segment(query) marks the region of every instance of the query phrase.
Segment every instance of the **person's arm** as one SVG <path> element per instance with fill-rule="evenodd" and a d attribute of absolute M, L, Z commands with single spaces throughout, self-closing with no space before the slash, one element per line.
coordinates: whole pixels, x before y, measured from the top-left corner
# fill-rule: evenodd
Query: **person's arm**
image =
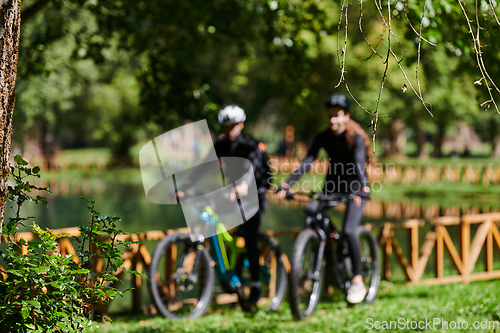
<path fill-rule="evenodd" d="M 207 170 L 205 164 L 213 161 L 212 154 L 208 154 L 204 161 L 195 167 L 194 168 L 189 178 L 185 181 L 179 184 L 176 184 L 177 188 L 177 196 L 184 197 L 186 191 L 190 189 L 203 175 Z M 214 146 L 215 151 L 217 152 L 217 142 Z"/>
<path fill-rule="evenodd" d="M 249 186 L 252 182 L 256 180 L 256 174 L 259 163 L 263 157 L 264 152 L 260 149 L 258 140 L 252 144 L 252 149 L 246 158 L 246 159 L 250 161 L 252 168 L 253 172 L 246 172 L 241 179 L 241 183 L 235 186 L 232 191 L 229 198 L 232 201 L 234 201 L 236 197 L 236 191 L 239 196 L 246 196 L 248 193 Z"/>
<path fill-rule="evenodd" d="M 246 173 L 242 179 L 242 182 L 246 183 L 248 185 L 252 184 L 251 183 L 255 178 L 255 173 L 257 170 L 260 160 L 262 159 L 263 153 L 260 149 L 257 142 L 254 148 L 250 153 L 247 158 L 251 163 L 251 165 L 253 169 L 253 173 Z"/>
<path fill-rule="evenodd" d="M 312 145 L 308 151 L 307 155 L 302 161 L 301 165 L 297 169 L 292 172 L 286 182 L 285 182 L 288 187 L 294 182 L 295 182 L 304 174 L 309 170 L 312 164 L 315 160 L 318 154 L 321 147 L 321 142 L 320 135 L 317 135 Z"/>
<path fill-rule="evenodd" d="M 291 184 L 295 182 L 304 174 L 309 170 L 312 164 L 315 160 L 316 159 L 316 155 L 310 155 L 308 154 L 302 161 L 299 167 L 292 172 L 289 177 L 286 181 L 285 183 L 289 186 Z"/>
<path fill-rule="evenodd" d="M 369 185 L 366 174 L 365 170 L 366 156 L 366 149 L 364 140 L 362 136 L 356 135 L 354 138 L 354 148 L 353 146 L 354 153 L 354 157 L 356 172 L 358 179 L 361 184 L 362 190 L 369 193 Z"/>

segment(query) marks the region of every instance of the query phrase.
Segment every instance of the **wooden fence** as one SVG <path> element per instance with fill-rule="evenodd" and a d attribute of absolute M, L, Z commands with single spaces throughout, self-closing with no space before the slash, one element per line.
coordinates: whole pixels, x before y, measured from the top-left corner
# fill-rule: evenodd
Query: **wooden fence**
<path fill-rule="evenodd" d="M 459 217 L 449 216 L 435 218 L 431 220 L 430 225 L 423 220 L 413 219 L 400 223 L 367 224 L 368 229 L 379 230 L 378 235 L 382 257 L 382 272 L 384 278 L 390 279 L 392 274 L 391 258 L 394 256 L 403 269 L 410 283 L 443 284 L 500 278 L 500 269 L 494 270 L 494 246 L 500 252 L 500 233 L 498 227 L 500 220 L 500 213 L 487 213 Z M 165 231 L 149 231 L 124 237 L 122 240 L 128 239 L 142 242 L 129 247 L 123 254 L 123 266 L 142 273 L 146 273 L 151 261 L 151 254 L 143 242 L 157 240 L 175 232 L 187 232 L 187 228 Z M 68 237 L 80 235 L 77 228 L 54 229 L 52 234 L 67 234 L 67 236 L 58 239 L 59 250 L 62 255 L 71 254 L 77 254 Z M 141 277 L 132 276 L 132 311 L 137 312 L 143 311 L 141 295 L 143 286 Z M 450 256 L 458 274 L 444 277 L 444 264 L 445 248 Z M 406 256 L 394 233 L 399 229 L 405 230 L 407 237 L 408 252 Z M 423 274 L 429 263 L 429 259 L 433 251 L 435 256 L 434 264 L 434 276 L 422 279 Z M 296 237 L 300 230 L 281 232 L 267 231 L 272 237 Z M 473 271 L 482 251 L 484 251 L 484 272 Z M 216 302 L 220 303 L 235 302 L 235 296 L 224 294 L 217 297 Z M 458 250 L 450 235 L 450 228 L 456 228 L 458 235 Z M 33 240 L 35 236 L 31 232 L 17 234 L 18 240 L 22 237 L 27 241 Z M 422 227 L 429 228 L 421 245 L 419 233 Z M 101 305 L 95 309 L 101 313 L 106 313 L 108 305 Z M 289 272 L 290 266 L 287 256 L 283 254 L 285 266 Z M 96 270 L 102 269 L 104 261 L 96 261 Z M 124 271 L 120 269 L 115 273 L 120 279 L 123 275 Z M 476 226 L 474 236 L 471 226 Z M 75 261 L 79 260 L 75 255 Z"/>
<path fill-rule="evenodd" d="M 453 183 L 474 184 L 482 184 L 486 186 L 500 183 L 500 165 L 460 165 L 410 166 L 398 165 L 391 163 L 377 163 L 376 165 L 367 165 L 367 173 L 371 182 L 378 181 L 384 184 L 411 184 L 434 183 L 442 181 Z M 271 170 L 284 173 L 288 173 L 296 169 L 301 163 L 300 159 L 277 156 L 273 156 L 270 160 Z M 318 159 L 312 164 L 309 172 L 312 174 L 325 174 L 329 167 L 329 161 L 326 159 Z"/>
<path fill-rule="evenodd" d="M 381 201 L 373 199 L 367 202 L 364 211 L 364 217 L 372 219 L 386 219 L 391 220 L 414 219 L 421 219 L 430 220 L 442 216 L 454 216 L 458 217 L 464 215 L 496 212 L 500 212 L 500 208 L 491 208 L 485 205 L 480 208 L 474 205 L 443 207 L 437 204 L 422 204 L 405 199 L 401 201 Z M 275 193 L 269 192 L 266 195 L 267 200 L 274 204 L 287 207 L 304 207 L 309 200 L 309 196 L 296 194 L 294 200 L 278 200 Z M 342 211 L 346 208 L 343 204 L 334 208 L 335 210 Z"/>
<path fill-rule="evenodd" d="M 431 220 L 432 228 L 426 233 L 424 242 L 420 247 L 419 234 L 419 228 L 426 224 L 421 220 L 410 220 L 400 224 L 385 223 L 380 234 L 379 241 L 383 255 L 383 272 L 386 279 L 391 277 L 390 257 L 393 253 L 402 267 L 408 279 L 412 283 L 420 282 L 431 254 L 434 250 L 434 277 L 423 279 L 422 282 L 428 284 L 442 284 L 458 282 L 464 282 L 500 278 L 500 269 L 494 270 L 494 250 L 495 244 L 500 255 L 500 233 L 498 227 L 500 220 L 500 213 L 490 213 L 488 214 L 467 215 L 460 217 L 441 217 Z M 403 250 L 396 239 L 393 230 L 398 228 L 403 228 L 407 230 L 408 259 L 404 254 Z M 444 276 L 444 267 L 445 249 L 451 258 L 458 275 Z M 479 257 L 482 251 L 484 252 L 484 272 L 474 272 Z M 458 250 L 450 235 L 449 230 L 454 227 L 458 235 Z M 478 225 L 472 238 L 471 226 Z"/>

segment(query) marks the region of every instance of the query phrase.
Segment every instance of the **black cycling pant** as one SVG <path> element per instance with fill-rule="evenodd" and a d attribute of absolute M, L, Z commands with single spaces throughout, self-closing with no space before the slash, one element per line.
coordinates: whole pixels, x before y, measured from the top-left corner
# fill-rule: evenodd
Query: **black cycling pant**
<path fill-rule="evenodd" d="M 260 266 L 259 263 L 259 252 L 257 247 L 257 243 L 260 224 L 263 218 L 264 212 L 266 208 L 266 204 L 265 195 L 259 195 L 259 209 L 257 213 L 243 224 L 240 226 L 241 232 L 245 240 L 245 245 L 247 250 L 248 258 L 250 266 L 250 270 L 252 281 L 259 281 Z"/>
<path fill-rule="evenodd" d="M 364 209 L 366 202 L 362 201 L 359 207 L 354 204 L 351 200 L 347 205 L 344 219 L 343 228 L 343 237 L 347 241 L 353 267 L 353 274 L 356 275 L 361 274 L 361 254 L 360 243 L 359 238 L 357 233 L 357 229 L 359 225 L 362 218 Z"/>

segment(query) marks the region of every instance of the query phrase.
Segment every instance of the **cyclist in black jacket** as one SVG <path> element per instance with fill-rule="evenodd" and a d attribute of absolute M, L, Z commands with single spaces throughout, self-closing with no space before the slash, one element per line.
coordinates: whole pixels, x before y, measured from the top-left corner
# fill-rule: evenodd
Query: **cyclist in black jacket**
<path fill-rule="evenodd" d="M 254 174 L 247 174 L 241 183 L 233 188 L 229 198 L 232 202 L 236 199 L 236 194 L 245 195 L 248 191 L 248 185 L 255 178 L 258 194 L 259 207 L 258 211 L 255 215 L 244 222 L 241 226 L 249 259 L 252 280 L 249 301 L 251 303 L 256 303 L 260 297 L 261 289 L 259 278 L 260 267 L 259 262 L 259 255 L 257 247 L 257 239 L 259 227 L 266 207 L 265 193 L 269 187 L 268 181 L 269 173 L 269 167 L 266 162 L 267 160 L 266 146 L 261 142 L 242 132 L 246 115 L 243 109 L 234 105 L 230 105 L 220 110 L 218 117 L 218 121 L 221 126 L 223 134 L 214 145 L 215 151 L 218 157 L 238 157 L 247 159 L 251 162 Z M 201 176 L 203 172 L 199 172 L 189 179 L 189 184 L 183 184 L 181 188 L 176 194 L 180 197 L 184 197 L 184 190 L 192 186 Z M 241 170 L 226 170 L 227 175 L 232 182 L 241 177 Z"/>
<path fill-rule="evenodd" d="M 365 169 L 366 162 L 373 157 L 370 147 L 370 140 L 361 126 L 350 118 L 349 109 L 350 101 L 344 94 L 334 93 L 325 102 L 328 113 L 330 128 L 318 134 L 304 159 L 298 169 L 291 174 L 287 181 L 282 184 L 282 189 L 278 193 L 278 198 L 283 199 L 291 184 L 297 181 L 310 167 L 316 158 L 320 148 L 324 148 L 329 156 L 329 166 L 323 191 L 327 193 L 337 193 L 370 192 Z M 352 202 L 348 203 L 343 225 L 343 235 L 347 240 L 352 258 L 354 276 L 347 295 L 347 301 L 353 304 L 361 302 L 367 293 L 361 276 L 360 245 L 356 234 L 356 230 L 361 220 L 365 204 L 357 195 Z"/>

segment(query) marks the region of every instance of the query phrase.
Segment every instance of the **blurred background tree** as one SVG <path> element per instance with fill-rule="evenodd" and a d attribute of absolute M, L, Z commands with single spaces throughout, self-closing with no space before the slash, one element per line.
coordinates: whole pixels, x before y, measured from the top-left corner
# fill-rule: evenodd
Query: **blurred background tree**
<path fill-rule="evenodd" d="M 130 150 L 136 143 L 192 120 L 206 118 L 212 128 L 216 129 L 216 114 L 222 104 L 237 103 L 247 109 L 249 130 L 269 144 L 272 153 L 277 149 L 287 125 L 295 125 L 295 138 L 307 141 L 328 124 L 322 107 L 324 99 L 334 91 L 346 92 L 347 86 L 354 97 L 371 115 L 358 106 L 352 108 L 353 117 L 369 130 L 377 102 L 388 50 L 387 7 L 391 7 L 391 48 L 399 62 L 389 54 L 389 64 L 380 101 L 377 140 L 382 142 L 382 155 L 401 158 L 406 138 L 415 143 L 417 156 L 427 156 L 426 143 L 433 135 L 433 156 L 443 156 L 442 145 L 447 133 L 456 137 L 461 121 L 479 128 L 488 126 L 488 137 L 494 150 L 498 150 L 495 111 L 489 110 L 482 117 L 479 105 L 491 99 L 476 63 L 475 45 L 459 4 L 448 0 L 437 3 L 393 1 L 379 3 L 349 4 L 344 70 L 345 83 L 339 81 L 343 59 L 345 15 L 339 25 L 340 11 L 347 3 L 330 1 L 223 0 L 178 2 L 160 1 L 26 0 L 21 41 L 15 129 L 15 139 L 20 145 L 35 141 L 48 160 L 58 149 L 108 146 L 112 152 L 111 166 L 126 166 L 134 163 Z M 466 7 L 468 16 L 481 24 L 482 59 L 492 78 L 499 77 L 499 28 L 494 15 L 495 4 L 484 2 L 476 12 L 474 5 Z M 419 88 L 415 73 L 417 66 L 421 93 L 434 117 L 427 112 L 410 87 Z M 495 106 L 491 101 L 483 104 L 485 108 Z M 420 28 L 424 39 L 419 44 Z M 499 93 L 492 89 L 493 98 Z"/>

